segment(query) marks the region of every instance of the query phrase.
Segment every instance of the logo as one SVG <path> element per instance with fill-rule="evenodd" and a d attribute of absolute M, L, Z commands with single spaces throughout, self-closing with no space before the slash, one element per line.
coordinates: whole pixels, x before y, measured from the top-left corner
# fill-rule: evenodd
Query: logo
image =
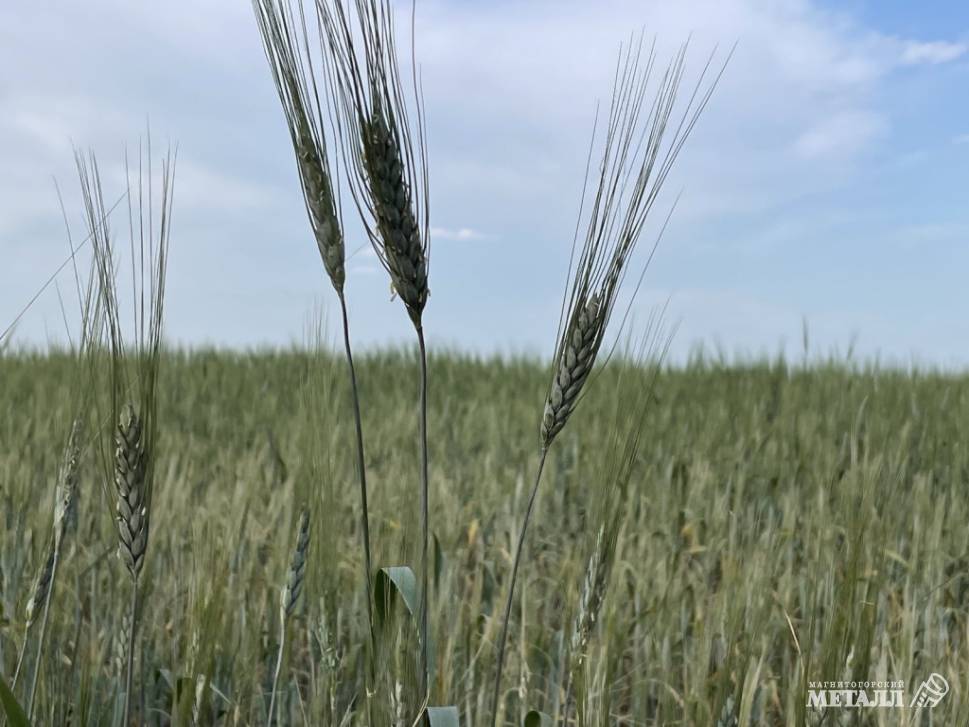
<path fill-rule="evenodd" d="M 910 704 L 910 708 L 919 708 L 927 706 L 932 709 L 939 704 L 947 694 L 949 690 L 949 685 L 946 679 L 941 675 L 937 673 L 932 673 L 929 678 L 922 682 Z"/>
<path fill-rule="evenodd" d="M 901 680 L 887 681 L 846 681 L 810 682 L 806 706 L 811 709 L 822 710 L 831 708 L 852 709 L 905 708 L 907 704 L 910 709 L 934 708 L 946 697 L 950 687 L 946 679 L 938 673 L 932 673 L 918 688 L 910 701 L 905 698 L 905 682 Z"/>

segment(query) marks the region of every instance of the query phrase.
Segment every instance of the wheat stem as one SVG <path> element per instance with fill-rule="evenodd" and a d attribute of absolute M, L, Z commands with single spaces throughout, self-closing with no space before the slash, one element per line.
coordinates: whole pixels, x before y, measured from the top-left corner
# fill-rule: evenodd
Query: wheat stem
<path fill-rule="evenodd" d="M 285 617 L 281 619 L 280 628 L 280 643 L 274 675 L 271 694 L 269 709 L 268 725 L 272 725 L 275 720 L 275 704 L 278 685 L 282 669 L 286 635 L 286 620 Z"/>
<path fill-rule="evenodd" d="M 28 642 L 28 639 L 31 623 L 27 622 L 25 626 L 23 643 L 19 652 L 14 674 L 10 686 L 12 692 L 16 687 L 24 660 Z M 0 715 L 0 727 L 4 727 L 7 723 L 7 717 L 5 712 Z"/>
<path fill-rule="evenodd" d="M 36 685 L 45 644 L 50 608 L 62 546 L 74 509 L 78 478 L 80 420 L 76 419 L 73 423 L 63 465 L 57 486 L 53 528 L 53 541 L 49 560 L 45 567 L 49 572 L 42 573 L 41 580 L 38 585 L 44 587 L 44 594 L 35 591 L 29 611 L 31 622 L 34 608 L 39 600 L 43 599 L 44 607 L 38 644 L 27 698 L 28 706 L 27 713 L 28 719 L 32 717 Z"/>
<path fill-rule="evenodd" d="M 16 688 L 23 664 L 27 647 L 30 628 L 31 624 L 27 623 L 24 629 L 24 637 L 22 646 L 19 652 L 18 658 L 10 688 L 12 690 Z M 6 720 L 4 715 L 4 717 L 4 723 Z"/>
<path fill-rule="evenodd" d="M 361 517 L 362 545 L 364 553 L 367 616 L 372 643 L 375 638 L 372 596 L 372 579 L 373 571 L 368 509 L 368 491 L 365 467 L 365 459 L 363 435 L 358 386 L 351 349 L 347 307 L 342 289 L 338 294 L 341 307 L 345 351 L 350 378 L 354 419 L 356 435 L 357 465 L 360 483 Z"/>
<path fill-rule="evenodd" d="M 124 725 L 130 725 L 130 707 L 134 668 L 134 657 L 136 646 L 137 610 L 139 593 L 137 576 L 133 575 L 129 618 L 130 624 L 126 672 L 124 706 Z"/>
<path fill-rule="evenodd" d="M 422 548 L 421 564 L 422 578 L 420 618 L 421 640 L 421 700 L 426 702 L 428 695 L 428 640 L 429 636 L 428 617 L 429 593 L 429 500 L 428 453 L 427 432 L 427 361 L 425 341 L 422 326 L 418 325 L 417 331 L 420 353 L 421 371 L 420 394 L 420 434 L 421 456 L 421 526 Z"/>
<path fill-rule="evenodd" d="M 38 641 L 37 651 L 27 695 L 27 719 L 32 719 L 37 683 L 47 628 L 51 596 L 53 590 L 59 558 L 59 547 L 56 543 L 53 550 L 50 578 L 44 602 L 44 610 L 41 622 L 41 629 Z"/>
<path fill-rule="evenodd" d="M 371 701 L 368 696 L 375 681 L 376 637 L 373 609 L 372 579 L 373 575 L 372 554 L 369 523 L 368 490 L 366 475 L 364 445 L 358 386 L 350 343 L 348 313 L 344 294 L 341 287 L 338 292 L 341 308 L 345 351 L 350 378 L 353 410 L 356 436 L 357 464 L 360 482 L 361 522 L 362 546 L 364 553 L 366 607 L 370 639 L 366 691 L 368 695 L 367 709 L 371 724 L 373 722 Z"/>
<path fill-rule="evenodd" d="M 541 451 L 537 473 L 528 501 L 524 518 L 517 542 L 508 594 L 504 610 L 502 627 L 499 638 L 495 683 L 492 704 L 492 726 L 497 724 L 501 682 L 503 671 L 508 629 L 519 567 L 527 531 L 547 457 L 548 449 L 543 447 Z"/>

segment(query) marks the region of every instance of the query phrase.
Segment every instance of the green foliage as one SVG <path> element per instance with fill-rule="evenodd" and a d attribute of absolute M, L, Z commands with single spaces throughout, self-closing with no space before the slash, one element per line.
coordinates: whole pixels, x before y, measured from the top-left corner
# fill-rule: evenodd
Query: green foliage
<path fill-rule="evenodd" d="M 392 616 L 398 595 L 404 603 L 409 614 L 414 617 L 419 607 L 419 592 L 416 577 L 411 568 L 407 566 L 395 566 L 380 569 L 376 575 L 374 593 L 378 622 L 387 622 Z"/>
<path fill-rule="evenodd" d="M 8 687 L 1 675 L 0 678 L 0 703 L 3 707 L 7 722 L 10 727 L 30 727 L 30 723 L 27 718 L 26 714 Z"/>

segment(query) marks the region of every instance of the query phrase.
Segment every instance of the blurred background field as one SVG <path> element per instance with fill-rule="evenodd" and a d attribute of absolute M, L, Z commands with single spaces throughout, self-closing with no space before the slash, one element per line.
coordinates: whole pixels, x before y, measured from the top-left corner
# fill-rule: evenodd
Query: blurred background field
<path fill-rule="evenodd" d="M 741 724 L 820 724 L 820 718 L 805 707 L 808 680 L 905 680 L 909 695 L 933 672 L 947 678 L 951 692 L 932 712 L 887 709 L 829 712 L 824 724 L 969 724 L 969 447 L 969 376 L 835 363 L 725 362 L 699 357 L 658 374 L 604 608 L 592 640 L 583 687 L 600 724 L 701 726 L 731 711 Z M 292 628 L 282 707 L 292 724 L 362 723 L 351 702 L 366 643 L 349 398 L 343 360 L 332 353 L 295 350 L 241 353 L 219 351 L 167 352 L 161 365 L 156 493 L 144 582 L 138 698 L 150 723 L 247 724 L 265 722 L 278 636 L 279 591 L 290 560 L 298 509 L 309 502 L 313 532 L 304 594 Z M 459 705 L 463 725 L 487 724 L 496 638 L 513 546 L 537 459 L 539 419 L 549 376 L 546 366 L 530 358 L 478 358 L 440 351 L 430 359 L 431 522 L 435 546 L 433 703 Z M 510 690 L 504 722 L 520 725 L 527 709 L 553 710 L 562 675 L 562 649 L 573 618 L 615 439 L 629 426 L 621 405 L 650 383 L 654 372 L 613 362 L 599 374 L 582 413 L 553 446 L 522 571 L 505 681 Z M 51 607 L 50 642 L 36 697 L 38 724 L 111 724 L 119 718 L 127 580 L 115 554 L 114 494 L 94 446 L 84 456 L 76 535 L 70 538 Z M 70 425 L 72 359 L 65 355 L 6 352 L 0 359 L 0 673 L 11 675 L 23 636 L 23 611 L 49 535 L 55 478 Z M 376 567 L 415 563 L 418 531 L 417 358 L 410 350 L 382 350 L 358 356 Z"/>

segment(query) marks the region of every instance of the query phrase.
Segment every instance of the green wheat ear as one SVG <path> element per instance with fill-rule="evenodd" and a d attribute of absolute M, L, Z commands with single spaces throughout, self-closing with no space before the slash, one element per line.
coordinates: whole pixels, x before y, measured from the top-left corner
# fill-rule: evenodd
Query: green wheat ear
<path fill-rule="evenodd" d="M 401 74 L 394 27 L 393 8 L 389 0 L 319 0 L 318 5 L 326 40 L 329 88 L 340 130 L 341 157 L 347 172 L 347 181 L 370 241 L 416 329 L 421 329 L 422 315 L 429 296 L 428 279 L 430 258 L 429 193 L 423 101 L 417 81 L 411 101 Z"/>
<path fill-rule="evenodd" d="M 599 178 L 587 178 L 584 189 L 591 190 L 591 203 L 577 225 L 558 329 L 551 382 L 545 400 L 539 430 L 539 464 L 517 542 L 497 650 L 496 678 L 492 698 L 492 724 L 498 719 L 507 636 L 522 550 L 548 451 L 577 408 L 596 363 L 630 263 L 658 193 L 682 147 L 711 96 L 720 76 L 716 76 L 703 93 L 694 92 L 680 113 L 679 123 L 673 122 L 678 92 L 684 75 L 687 47 L 685 43 L 673 57 L 653 94 L 649 94 L 650 82 L 656 59 L 654 47 L 647 52 L 641 38 L 619 53 L 612 99 L 602 144 L 601 161 L 595 168 Z M 712 63 L 712 54 L 696 84 L 701 89 Z M 653 253 L 649 253 L 639 277 L 640 283 Z M 585 222 L 584 239 L 578 238 Z"/>

